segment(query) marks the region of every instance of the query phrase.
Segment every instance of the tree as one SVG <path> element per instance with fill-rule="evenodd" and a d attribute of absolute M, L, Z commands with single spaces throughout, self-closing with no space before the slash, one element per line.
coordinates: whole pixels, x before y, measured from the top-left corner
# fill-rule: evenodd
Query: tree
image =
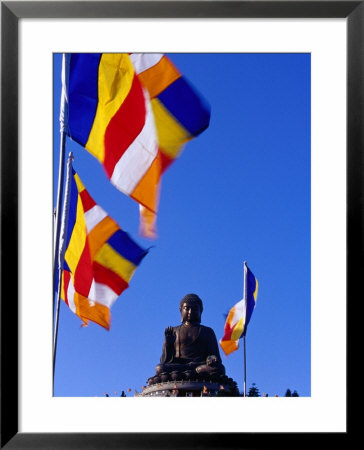
<path fill-rule="evenodd" d="M 255 383 L 252 383 L 252 388 L 251 386 L 248 393 L 248 397 L 260 397 L 259 389 L 257 388 Z"/>
<path fill-rule="evenodd" d="M 299 397 L 299 396 L 296 390 L 293 391 L 293 394 L 290 389 L 287 389 L 286 394 L 285 392 L 285 397 Z"/>

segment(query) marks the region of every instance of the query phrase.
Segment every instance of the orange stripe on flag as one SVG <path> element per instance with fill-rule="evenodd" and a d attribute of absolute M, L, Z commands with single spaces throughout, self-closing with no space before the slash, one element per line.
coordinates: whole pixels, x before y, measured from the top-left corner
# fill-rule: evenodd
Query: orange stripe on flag
<path fill-rule="evenodd" d="M 239 341 L 234 341 L 226 340 L 228 341 L 220 340 L 220 345 L 224 352 L 227 356 L 231 353 L 235 351 L 239 348 Z"/>
<path fill-rule="evenodd" d="M 88 236 L 89 246 L 91 259 L 94 260 L 95 255 L 101 247 L 119 228 L 116 222 L 109 216 L 107 216 L 96 225 L 91 231 Z"/>
<path fill-rule="evenodd" d="M 148 90 L 151 98 L 154 98 L 177 79 L 181 77 L 181 74 L 178 70 L 173 64 L 167 57 L 163 56 L 159 62 L 155 65 L 144 71 L 138 74 L 138 77 L 141 82 Z"/>
<path fill-rule="evenodd" d="M 131 196 L 133 199 L 140 203 L 140 234 L 147 238 L 153 239 L 157 238 L 156 225 L 156 219 L 157 217 L 156 212 L 158 208 L 159 198 L 159 183 L 162 171 L 162 156 L 159 150 L 157 157 L 141 181 L 134 190 Z"/>
<path fill-rule="evenodd" d="M 98 303 L 92 302 L 87 298 L 79 294 L 78 295 L 78 314 L 82 320 L 83 320 L 87 323 L 88 320 L 90 320 L 109 330 L 110 330 L 111 320 L 110 309 L 105 306 Z"/>
<path fill-rule="evenodd" d="M 152 164 L 134 190 L 131 195 L 132 198 L 153 212 L 156 212 L 158 205 L 159 190 L 158 187 L 159 182 L 161 173 L 161 160 L 158 152 L 157 159 L 156 157 Z"/>
<path fill-rule="evenodd" d="M 155 239 L 157 237 L 156 224 L 156 214 L 152 212 L 146 208 L 142 206 L 140 206 L 140 234 L 147 238 Z"/>

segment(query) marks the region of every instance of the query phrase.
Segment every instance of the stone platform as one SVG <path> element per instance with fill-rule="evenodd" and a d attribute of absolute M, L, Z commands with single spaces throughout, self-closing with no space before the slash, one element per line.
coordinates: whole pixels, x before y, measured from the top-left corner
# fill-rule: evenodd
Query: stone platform
<path fill-rule="evenodd" d="M 169 381 L 152 384 L 144 388 L 142 392 L 134 395 L 138 397 L 215 397 L 240 396 L 235 382 L 232 381 L 227 384 L 223 384 L 207 381 L 179 380 L 181 381 Z"/>

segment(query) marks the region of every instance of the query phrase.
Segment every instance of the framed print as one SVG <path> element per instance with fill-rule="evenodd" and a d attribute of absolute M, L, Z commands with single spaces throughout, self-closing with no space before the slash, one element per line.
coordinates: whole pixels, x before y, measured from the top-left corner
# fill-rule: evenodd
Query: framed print
<path fill-rule="evenodd" d="M 362 268 L 362 232 L 363 62 L 364 5 L 362 1 L 202 1 L 150 1 L 72 2 L 1 2 L 1 19 L 1 446 L 7 448 L 160 448 L 245 448 L 262 446 L 265 440 L 284 439 L 288 442 L 331 435 L 343 440 L 347 438 L 347 301 L 358 294 Z M 189 143 L 182 156 L 163 179 L 158 226 L 164 238 L 155 244 L 136 238 L 149 252 L 127 291 L 114 306 L 111 331 L 80 327 L 77 316 L 62 308 L 61 351 L 52 380 L 52 334 L 53 303 L 47 301 L 53 291 L 53 216 L 59 140 L 58 127 L 61 92 L 68 85 L 61 81 L 62 54 L 97 54 L 131 55 L 164 53 L 212 104 L 207 132 Z M 235 273 L 231 261 L 246 256 L 251 263 L 259 295 L 247 342 L 248 359 L 254 362 L 246 387 L 241 354 L 223 359 L 227 375 L 238 378 L 238 388 L 260 398 L 150 398 L 142 393 L 158 391 L 142 380 L 152 376 L 158 360 L 163 331 L 174 320 L 180 297 L 199 288 L 203 298 L 217 298 L 203 306 L 204 318 L 222 338 L 226 313 L 238 301 L 241 267 Z M 90 193 L 132 237 L 138 222 L 134 202 L 119 206 L 120 193 L 109 191 L 105 182 L 102 197 L 90 187 Z M 86 152 L 78 150 L 78 136 L 66 148 L 74 153 L 76 173 Z M 92 184 L 93 161 L 79 176 L 87 187 Z M 180 189 L 169 189 L 172 178 Z M 93 377 L 102 380 L 97 386 L 90 381 Z M 149 258 L 159 262 L 153 268 Z M 129 207 L 131 219 L 124 217 Z"/>

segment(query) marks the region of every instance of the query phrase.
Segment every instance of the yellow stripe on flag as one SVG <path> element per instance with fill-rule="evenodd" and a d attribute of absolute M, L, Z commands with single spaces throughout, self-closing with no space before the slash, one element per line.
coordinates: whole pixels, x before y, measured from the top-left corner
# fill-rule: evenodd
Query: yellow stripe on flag
<path fill-rule="evenodd" d="M 256 302 L 258 290 L 258 281 L 255 277 L 255 285 L 256 283 L 254 294 L 253 292 L 254 299 Z"/>
<path fill-rule="evenodd" d="M 243 316 L 237 323 L 235 326 L 233 331 L 231 335 L 231 340 L 235 340 L 239 339 L 241 335 L 244 328 L 245 319 Z"/>
<path fill-rule="evenodd" d="M 85 191 L 85 187 L 79 177 L 77 173 L 74 174 L 74 179 L 76 183 L 79 195 L 84 189 Z"/>
<path fill-rule="evenodd" d="M 94 260 L 104 266 L 118 274 L 122 278 L 126 281 L 129 282 L 136 268 L 134 264 L 124 258 L 117 252 L 108 244 L 105 244 L 95 256 Z"/>
<path fill-rule="evenodd" d="M 134 70 L 128 54 L 103 54 L 100 61 L 98 76 L 98 104 L 93 126 L 90 133 L 88 140 L 85 146 L 87 150 L 91 153 L 102 163 L 104 162 L 105 154 L 104 138 L 106 129 L 110 121 L 119 109 L 130 91 L 134 75 Z"/>
<path fill-rule="evenodd" d="M 69 267 L 71 272 L 74 274 L 78 263 L 85 247 L 86 239 L 86 224 L 84 216 L 82 204 L 80 197 L 78 195 L 77 208 L 77 213 L 75 222 L 71 237 L 65 254 L 65 258 Z"/>
<path fill-rule="evenodd" d="M 184 127 L 181 126 L 162 104 L 158 99 L 153 99 L 151 102 L 154 115 L 158 138 L 159 146 L 162 152 L 173 158 L 176 158 L 181 150 L 181 146 L 193 138 Z"/>

